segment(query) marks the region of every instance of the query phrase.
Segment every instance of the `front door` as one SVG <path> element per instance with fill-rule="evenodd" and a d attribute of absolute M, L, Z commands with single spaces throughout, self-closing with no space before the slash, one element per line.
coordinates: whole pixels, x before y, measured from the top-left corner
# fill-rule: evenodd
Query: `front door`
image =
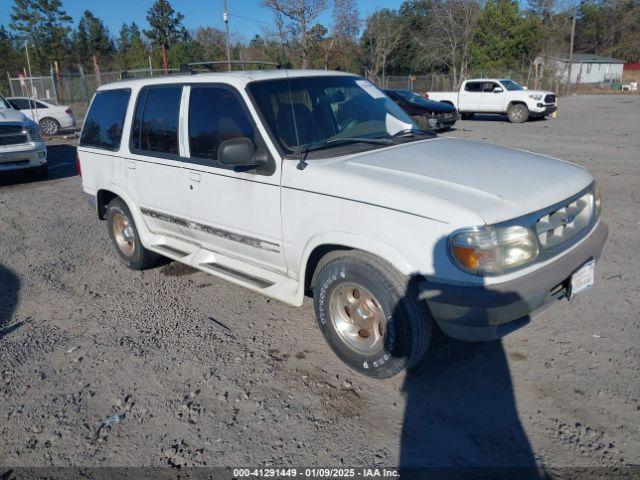
<path fill-rule="evenodd" d="M 188 125 L 186 130 L 189 166 L 185 168 L 184 175 L 188 190 L 191 234 L 202 247 L 260 267 L 281 272 L 286 272 L 282 244 L 280 198 L 280 168 L 269 154 L 243 99 L 237 91 L 228 85 L 214 84 L 195 84 L 189 87 Z M 260 155 L 267 159 L 267 163 L 259 169 L 245 172 L 218 163 L 218 147 L 222 141 L 239 137 L 247 137 L 253 141 Z"/>
<path fill-rule="evenodd" d="M 480 104 L 481 111 L 491 113 L 500 113 L 505 111 L 504 101 L 506 95 L 503 87 L 499 84 L 492 81 L 484 82 L 483 92 L 481 98 L 481 106 Z M 500 89 L 503 91 L 496 91 L 496 89 Z"/>

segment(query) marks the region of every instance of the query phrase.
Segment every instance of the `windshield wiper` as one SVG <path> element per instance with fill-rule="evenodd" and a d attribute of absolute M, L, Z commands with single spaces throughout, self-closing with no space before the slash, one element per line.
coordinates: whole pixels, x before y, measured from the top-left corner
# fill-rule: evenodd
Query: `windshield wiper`
<path fill-rule="evenodd" d="M 390 139 L 396 138 L 398 137 L 407 135 L 412 134 L 435 136 L 435 133 L 430 131 L 424 130 L 417 128 L 408 128 L 399 131 L 390 136 Z"/>
<path fill-rule="evenodd" d="M 389 138 L 379 138 L 357 137 L 343 137 L 339 138 L 330 138 L 315 142 L 312 142 L 308 144 L 301 157 L 297 168 L 302 171 L 306 166 L 306 159 L 309 152 L 312 151 L 320 150 L 326 147 L 341 143 L 364 143 L 380 145 L 392 145 L 393 141 Z"/>

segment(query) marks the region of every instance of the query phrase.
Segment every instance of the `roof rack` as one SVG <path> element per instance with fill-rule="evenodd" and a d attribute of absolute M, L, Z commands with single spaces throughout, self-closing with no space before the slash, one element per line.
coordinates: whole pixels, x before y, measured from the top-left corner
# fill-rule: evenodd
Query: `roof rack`
<path fill-rule="evenodd" d="M 220 61 L 212 61 L 194 62 L 181 66 L 181 71 L 184 67 L 192 73 L 194 73 L 192 67 L 203 67 L 209 70 L 213 70 L 217 66 L 223 65 L 227 65 L 231 68 L 231 65 L 242 65 L 242 68 L 245 69 L 245 65 L 260 65 L 269 66 L 277 68 L 280 68 L 280 64 L 275 62 L 265 61 L 241 60 L 235 60 L 229 61 L 224 60 Z"/>

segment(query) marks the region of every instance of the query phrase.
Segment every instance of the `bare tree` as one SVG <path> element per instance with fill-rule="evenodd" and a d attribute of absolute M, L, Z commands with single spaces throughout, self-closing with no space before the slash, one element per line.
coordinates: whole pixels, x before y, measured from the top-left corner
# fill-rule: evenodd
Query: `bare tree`
<path fill-rule="evenodd" d="M 446 66 L 453 75 L 454 85 L 465 77 L 468 69 L 470 53 L 470 48 L 475 31 L 480 10 L 480 6 L 476 0 L 439 0 L 433 3 L 430 22 L 423 33 L 411 33 L 414 39 L 422 49 L 424 53 L 424 60 L 436 65 L 441 64 Z"/>
<path fill-rule="evenodd" d="M 327 7 L 327 0 L 263 0 L 263 5 L 272 9 L 277 21 L 280 21 L 279 30 L 287 28 L 298 41 L 300 46 L 301 54 L 301 64 L 302 68 L 308 68 L 310 64 L 311 37 L 310 32 L 314 22 Z"/>
<path fill-rule="evenodd" d="M 377 78 L 382 75 L 383 85 L 390 53 L 398 46 L 401 38 L 401 30 L 398 26 L 397 15 L 394 11 L 384 9 L 375 11 L 367 19 L 366 32 L 363 41 L 366 45 L 369 55 L 370 68 L 369 75 L 373 78 Z"/>
<path fill-rule="evenodd" d="M 333 18 L 332 33 L 330 39 L 326 42 L 324 54 L 325 69 L 329 68 L 330 57 L 335 50 L 340 50 L 349 49 L 356 45 L 361 22 L 357 7 L 356 0 L 334 0 L 333 4 Z"/>

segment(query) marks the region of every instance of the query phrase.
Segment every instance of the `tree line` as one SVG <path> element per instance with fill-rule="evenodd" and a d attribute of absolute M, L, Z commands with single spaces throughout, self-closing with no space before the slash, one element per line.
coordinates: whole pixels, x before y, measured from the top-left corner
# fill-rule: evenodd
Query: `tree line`
<path fill-rule="evenodd" d="M 568 53 L 572 19 L 576 16 L 575 51 L 616 57 L 629 62 L 640 62 L 640 0 L 582 0 L 579 4 L 567 5 L 561 0 L 530 0 L 524 9 L 516 0 L 406 0 L 397 9 L 380 9 L 362 19 L 355 0 L 259 0 L 273 12 L 273 24 L 249 40 L 235 33 L 231 40 L 231 55 L 234 60 L 268 60 L 290 68 L 314 68 L 346 70 L 374 77 L 439 72 L 462 78 L 472 72 L 491 72 L 526 69 L 536 55 L 567 57 Z M 224 32 L 216 28 L 202 27 L 189 31 L 183 25 L 184 16 L 166 0 L 156 0 L 147 13 L 147 24 L 123 23 L 118 32 L 111 32 L 101 19 L 88 10 L 75 20 L 66 13 L 61 0 L 14 0 L 8 25 L 0 25 L 0 69 L 15 75 L 25 67 L 25 48 L 29 50 L 34 73 L 48 74 L 55 64 L 60 71 L 94 70 L 94 59 L 103 71 L 143 68 L 178 68 L 183 64 L 198 61 L 226 59 L 226 38 Z M 328 17 L 330 21 L 321 24 L 320 19 Z"/>

